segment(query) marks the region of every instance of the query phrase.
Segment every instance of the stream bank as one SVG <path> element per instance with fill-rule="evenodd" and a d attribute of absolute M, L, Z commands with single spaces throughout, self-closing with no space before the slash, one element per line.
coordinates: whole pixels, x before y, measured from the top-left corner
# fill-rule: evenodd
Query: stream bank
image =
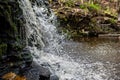
<path fill-rule="evenodd" d="M 55 1 L 51 2 L 51 7 L 56 15 L 57 15 L 59 23 L 59 27 L 62 32 L 60 33 L 67 33 L 68 38 L 79 37 L 96 37 L 100 34 L 106 34 L 110 33 L 119 34 L 120 32 L 120 28 L 117 24 L 117 17 L 118 15 L 117 10 L 115 6 L 116 6 L 117 2 L 101 2 L 89 3 L 88 2 L 82 3 L 80 1 L 74 0 L 76 1 L 71 1 L 65 0 L 60 2 L 59 0 L 57 1 Z"/>

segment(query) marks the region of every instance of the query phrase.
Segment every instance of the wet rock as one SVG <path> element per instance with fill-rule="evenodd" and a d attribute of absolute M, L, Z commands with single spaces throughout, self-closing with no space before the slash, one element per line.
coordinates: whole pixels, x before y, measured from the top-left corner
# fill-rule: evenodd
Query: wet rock
<path fill-rule="evenodd" d="M 46 80 L 46 79 L 48 80 L 49 77 L 50 75 L 48 70 L 45 70 L 45 68 L 44 69 L 42 67 L 34 62 L 32 63 L 32 65 L 31 65 L 32 67 L 30 69 L 24 72 L 24 74 L 23 75 L 25 75 L 27 77 L 27 80 Z M 44 72 L 44 73 L 41 73 L 41 72 Z M 47 72 L 46 74 L 45 72 Z M 44 71 L 45 70 L 45 72 Z"/>
<path fill-rule="evenodd" d="M 31 66 L 33 59 L 29 50 L 27 49 L 29 48 L 24 48 L 22 52 L 21 53 L 21 57 L 23 57 L 23 59 L 25 62 L 27 66 Z"/>
<path fill-rule="evenodd" d="M 48 6 L 49 6 L 49 1 L 48 0 L 44 0 L 45 5 Z"/>
<path fill-rule="evenodd" d="M 44 79 L 48 80 L 50 77 L 51 73 L 49 69 L 44 67 L 40 66 L 40 78 L 41 80 Z"/>
<path fill-rule="evenodd" d="M 45 66 L 47 67 L 36 64 L 38 63 L 33 62 L 32 65 L 31 69 L 27 70 L 23 75 L 25 75 L 27 79 L 28 80 L 59 80 L 58 76 L 53 73 L 55 72 L 53 72 L 48 68 L 50 67 Z"/>
<path fill-rule="evenodd" d="M 8 65 L 2 64 L 0 66 L 0 77 L 6 73 L 8 72 L 8 68 L 10 67 L 6 66 Z"/>
<path fill-rule="evenodd" d="M 20 20 L 21 19 L 20 16 L 22 15 L 22 11 L 19 7 L 17 0 L 1 0 L 0 3 L 0 23 L 1 21 L 0 26 L 1 26 L 0 29 L 0 75 L 2 75 L 10 71 L 16 72 L 16 73 L 20 71 L 20 69 L 22 69 L 32 62 L 32 60 L 31 55 L 29 58 L 25 56 L 21 57 L 22 51 L 25 46 L 23 42 L 23 38 L 19 36 L 24 35 L 26 34 L 22 31 L 21 32 L 21 27 L 24 25 L 19 23 L 21 23 Z M 29 52 L 28 54 L 30 54 Z"/>
<path fill-rule="evenodd" d="M 56 75 L 51 75 L 50 78 L 50 80 L 59 80 L 59 77 Z"/>
<path fill-rule="evenodd" d="M 2 56 L 6 54 L 7 48 L 7 44 L 3 43 L 1 44 L 0 45 L 0 61 L 3 57 Z"/>
<path fill-rule="evenodd" d="M 0 30 L 0 79 L 1 77 L 1 76 L 6 75 L 2 78 L 7 79 L 8 76 L 10 80 L 11 79 L 20 80 L 25 80 L 24 77 L 22 78 L 18 76 L 18 78 L 14 77 L 16 78 L 13 79 L 13 76 L 17 74 L 21 74 L 24 75 L 24 72 L 28 80 L 45 80 L 56 79 L 56 77 L 55 76 L 51 76 L 52 74 L 52 73 L 49 68 L 48 69 L 46 64 L 46 66 L 42 66 L 34 64 L 32 64 L 33 59 L 30 52 L 28 48 L 25 48 L 26 44 L 27 43 L 24 43 L 26 32 L 25 33 L 25 28 L 22 23 L 22 12 L 20 8 L 19 7 L 19 2 L 18 4 L 17 0 L 3 0 L 1 1 L 0 2 L 0 27 L 1 25 Z M 48 7 L 49 7 L 48 4 L 47 0 L 44 4 Z M 49 8 L 48 10 L 48 16 L 50 16 L 49 14 L 51 11 Z M 30 1 L 34 1 L 36 0 L 32 0 Z M 11 72 L 13 73 L 8 73 Z M 12 78 L 10 78 L 11 76 Z"/>
<path fill-rule="evenodd" d="M 11 54 L 6 55 L 3 59 L 0 64 L 0 73 L 1 71 L 0 76 L 1 76 L 9 72 L 11 72 L 11 71 L 16 73 L 20 73 L 24 72 L 24 71 L 26 67 L 29 68 L 30 67 L 33 60 L 30 52 L 27 48 L 24 48 L 23 51 L 19 52 L 21 51 L 16 51 L 15 49 L 11 51 Z"/>
<path fill-rule="evenodd" d="M 45 62 L 44 61 L 41 65 L 41 66 L 46 67 L 51 67 L 49 63 Z"/>

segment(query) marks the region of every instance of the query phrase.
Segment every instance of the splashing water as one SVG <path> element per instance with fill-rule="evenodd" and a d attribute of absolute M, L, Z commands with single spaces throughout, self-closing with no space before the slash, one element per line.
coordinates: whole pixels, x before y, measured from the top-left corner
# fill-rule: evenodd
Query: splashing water
<path fill-rule="evenodd" d="M 20 6 L 23 11 L 23 16 L 25 21 L 26 31 L 26 39 L 29 48 L 33 56 L 35 62 L 36 62 L 39 64 L 48 63 L 55 72 L 60 78 L 60 80 L 114 80 L 114 78 L 112 78 L 111 71 L 111 67 L 114 72 L 114 69 L 112 65 L 109 63 L 103 64 L 102 62 L 98 62 L 90 63 L 84 60 L 80 59 L 78 59 L 82 61 L 78 62 L 77 62 L 69 56 L 64 52 L 64 48 L 60 43 L 64 38 L 64 36 L 59 35 L 57 32 L 56 25 L 55 27 L 56 18 L 54 14 L 52 12 L 48 7 L 46 0 L 34 0 L 33 2 L 29 0 L 19 0 L 19 2 Z M 110 67 L 110 69 L 106 69 L 106 65 L 109 65 Z M 114 73 L 113 74 L 114 76 Z"/>

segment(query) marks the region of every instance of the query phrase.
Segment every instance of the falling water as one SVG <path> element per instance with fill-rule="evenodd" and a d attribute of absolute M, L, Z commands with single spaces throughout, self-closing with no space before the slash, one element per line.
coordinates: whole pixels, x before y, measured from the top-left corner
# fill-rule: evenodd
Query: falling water
<path fill-rule="evenodd" d="M 90 63 L 85 60 L 79 59 L 81 61 L 76 61 L 69 56 L 68 55 L 66 51 L 65 52 L 61 42 L 62 42 L 64 38 L 65 37 L 58 34 L 57 31 L 55 24 L 56 22 L 56 18 L 55 16 L 49 8 L 48 4 L 46 0 L 32 0 L 34 1 L 26 0 L 19 0 L 19 2 L 20 6 L 23 11 L 23 15 L 26 28 L 26 33 L 27 33 L 26 37 L 28 46 L 33 56 L 35 62 L 36 62 L 39 64 L 48 63 L 55 72 L 60 78 L 60 80 L 114 80 L 111 75 L 111 70 L 107 70 L 105 65 L 103 63 L 99 62 Z M 112 68 L 113 66 L 108 62 L 109 63 L 105 63 L 108 65 Z M 71 54 L 72 52 L 74 53 L 72 49 L 70 50 Z M 114 70 L 113 68 L 112 70 Z"/>

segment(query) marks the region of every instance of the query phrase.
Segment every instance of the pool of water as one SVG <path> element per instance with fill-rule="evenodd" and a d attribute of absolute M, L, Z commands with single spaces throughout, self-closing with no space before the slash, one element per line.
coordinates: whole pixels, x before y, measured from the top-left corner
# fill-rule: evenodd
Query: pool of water
<path fill-rule="evenodd" d="M 117 38 L 76 38 L 76 39 L 68 41 L 66 41 L 61 44 L 62 48 L 60 49 L 58 54 L 55 54 L 55 53 L 51 51 L 51 52 L 46 53 L 39 55 L 41 56 L 40 61 L 41 63 L 43 60 L 43 63 L 46 62 L 51 65 L 51 67 L 59 77 L 60 79 L 61 80 L 120 80 L 120 40 Z"/>
<path fill-rule="evenodd" d="M 76 60 L 80 59 L 78 58 L 84 58 L 89 60 L 87 61 L 93 62 L 100 61 L 104 63 L 105 62 L 109 62 L 119 64 L 120 62 L 120 40 L 117 38 L 84 38 L 80 39 L 82 38 L 78 39 L 78 38 L 74 40 L 76 41 L 69 41 L 65 43 L 64 44 L 63 46 L 66 53 L 67 54 L 69 55 Z"/>
<path fill-rule="evenodd" d="M 79 67 L 75 69 L 76 71 L 75 70 L 75 75 L 77 71 L 77 74 L 82 75 L 81 77 L 74 79 L 73 77 L 73 80 L 120 80 L 120 40 L 117 38 L 77 38 L 75 39 L 73 40 L 75 41 L 68 41 L 64 43 L 63 44 L 63 53 L 69 55 L 70 59 L 71 57 L 72 59 L 75 63 L 79 63 L 76 65 L 72 64 L 75 66 L 72 68 L 73 70 L 74 73 L 74 69 L 76 66 Z M 83 69 L 83 71 L 80 70 Z"/>

